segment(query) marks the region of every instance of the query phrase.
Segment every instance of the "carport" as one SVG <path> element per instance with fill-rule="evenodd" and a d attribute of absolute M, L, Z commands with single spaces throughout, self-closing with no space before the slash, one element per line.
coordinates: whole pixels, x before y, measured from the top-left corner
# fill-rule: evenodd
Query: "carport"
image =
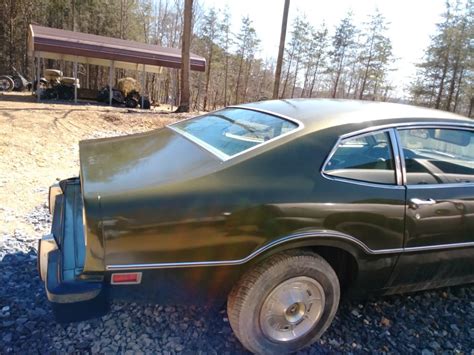
<path fill-rule="evenodd" d="M 145 73 L 160 73 L 163 67 L 174 68 L 181 68 L 181 49 L 161 47 L 161 46 L 114 38 L 34 25 L 30 25 L 28 39 L 28 55 L 32 58 L 36 58 L 36 77 L 38 84 L 40 77 L 40 58 L 69 61 L 73 63 L 73 74 L 75 81 L 77 77 L 77 63 L 105 66 L 109 68 L 109 88 L 113 88 L 114 72 L 116 68 L 138 71 L 142 71 L 142 87 L 145 88 Z M 206 59 L 200 56 L 191 53 L 190 58 L 191 70 L 205 71 Z M 77 85 L 74 85 L 74 101 L 77 102 Z M 109 104 L 112 105 L 112 90 L 109 90 Z"/>

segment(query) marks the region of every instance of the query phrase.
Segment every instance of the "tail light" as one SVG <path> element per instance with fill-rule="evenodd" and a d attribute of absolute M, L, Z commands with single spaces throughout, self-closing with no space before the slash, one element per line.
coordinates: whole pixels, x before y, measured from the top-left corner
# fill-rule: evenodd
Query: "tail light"
<path fill-rule="evenodd" d="M 135 272 L 131 273 L 116 273 L 112 274 L 111 280 L 111 284 L 123 284 L 121 285 L 130 284 L 137 284 L 141 283 L 142 273 L 140 272 Z"/>

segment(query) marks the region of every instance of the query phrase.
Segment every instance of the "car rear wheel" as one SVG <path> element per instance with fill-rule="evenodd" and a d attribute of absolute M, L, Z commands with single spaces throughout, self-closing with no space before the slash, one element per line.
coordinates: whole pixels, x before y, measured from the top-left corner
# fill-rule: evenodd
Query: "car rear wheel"
<path fill-rule="evenodd" d="M 339 281 L 336 274 L 329 264 L 321 257 L 315 253 L 304 251 L 293 251 L 274 255 L 247 272 L 229 294 L 227 308 L 230 324 L 236 336 L 247 349 L 259 354 L 291 353 L 311 344 L 319 338 L 329 326 L 336 313 L 340 297 L 340 290 Z"/>

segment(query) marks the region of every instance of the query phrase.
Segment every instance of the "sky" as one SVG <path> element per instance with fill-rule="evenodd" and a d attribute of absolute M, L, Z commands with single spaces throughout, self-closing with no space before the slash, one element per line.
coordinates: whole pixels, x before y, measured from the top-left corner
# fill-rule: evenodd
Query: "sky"
<path fill-rule="evenodd" d="M 305 15 L 313 26 L 318 27 L 325 21 L 332 35 L 339 21 L 346 15 L 348 11 L 352 9 L 354 22 L 361 26 L 377 7 L 389 23 L 388 35 L 392 41 L 393 55 L 397 59 L 393 66 L 396 70 L 390 74 L 390 79 L 396 87 L 396 95 L 403 97 L 407 92 L 407 87 L 416 72 L 415 64 L 420 62 L 423 56 L 424 50 L 430 43 L 430 36 L 434 35 L 437 23 L 441 21 L 441 15 L 444 10 L 444 0 L 328 0 L 324 1 L 312 0 L 291 0 L 289 13 L 287 39 L 291 30 L 291 23 L 295 17 Z M 242 16 L 248 15 L 252 20 L 260 41 L 260 58 L 276 58 L 278 49 L 284 0 L 200 0 L 204 6 L 219 9 L 229 8 L 232 18 L 232 29 L 235 34 L 239 31 Z"/>

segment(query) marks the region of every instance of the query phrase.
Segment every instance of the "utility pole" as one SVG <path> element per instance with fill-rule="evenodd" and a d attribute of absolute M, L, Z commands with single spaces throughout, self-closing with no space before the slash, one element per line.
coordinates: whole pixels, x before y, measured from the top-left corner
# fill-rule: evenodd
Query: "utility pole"
<path fill-rule="evenodd" d="M 276 68 L 273 92 L 273 99 L 278 99 L 279 92 L 279 88 L 281 76 L 285 43 L 287 27 L 288 14 L 289 10 L 290 0 L 285 0 L 284 7 L 282 22 L 280 40 L 279 49 Z"/>

